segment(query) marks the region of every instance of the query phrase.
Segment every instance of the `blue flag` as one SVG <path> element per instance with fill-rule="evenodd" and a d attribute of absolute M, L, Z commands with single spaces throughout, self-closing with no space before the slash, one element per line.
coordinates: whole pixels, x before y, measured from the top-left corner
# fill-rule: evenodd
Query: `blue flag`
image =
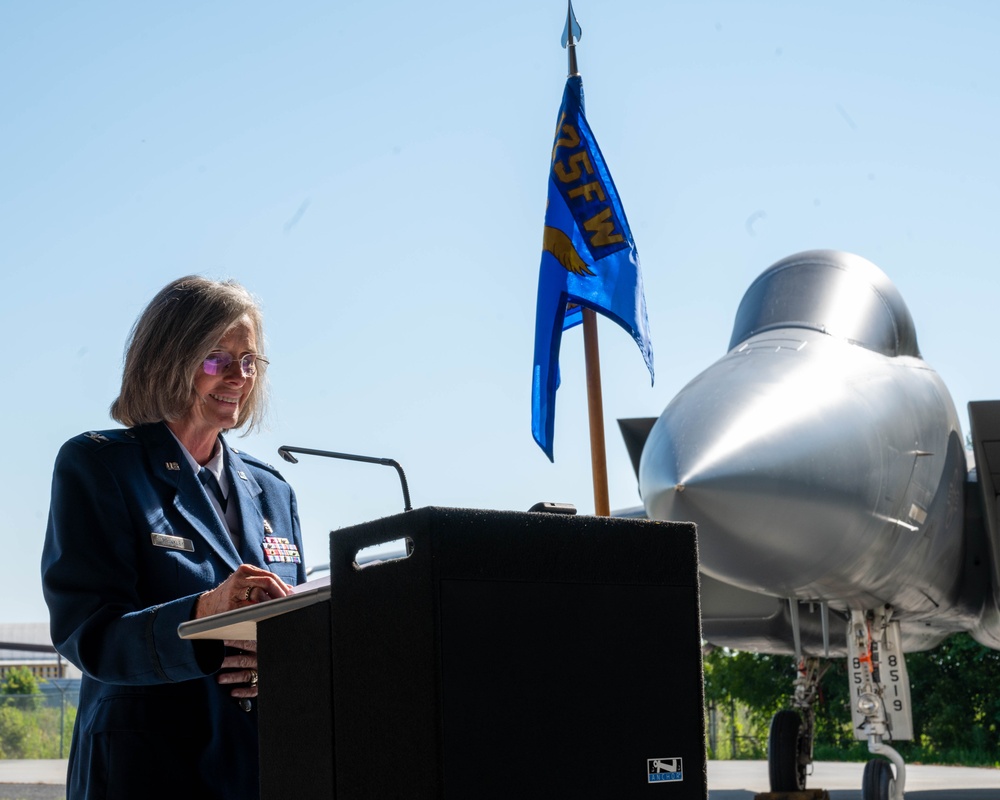
<path fill-rule="evenodd" d="M 639 259 L 623 209 L 605 161 L 584 116 L 582 79 L 574 74 L 567 81 L 559 114 L 552 155 L 537 302 L 532 391 L 532 434 L 542 450 L 553 461 L 555 394 L 559 382 L 558 357 L 562 332 L 582 321 L 582 306 L 607 316 L 631 333 L 639 347 L 653 379 L 653 363 Z"/>

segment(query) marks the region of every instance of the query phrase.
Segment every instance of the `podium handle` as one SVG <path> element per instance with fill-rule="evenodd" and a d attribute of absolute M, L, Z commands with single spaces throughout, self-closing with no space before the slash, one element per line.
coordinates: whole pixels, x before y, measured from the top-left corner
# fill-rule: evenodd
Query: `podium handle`
<path fill-rule="evenodd" d="M 404 560 L 410 557 L 414 550 L 414 543 L 412 538 L 410 536 L 362 547 L 356 552 L 352 564 L 353 568 L 357 571 L 384 564 Z M 388 550 L 383 558 L 380 551 L 394 545 L 398 547 Z"/>

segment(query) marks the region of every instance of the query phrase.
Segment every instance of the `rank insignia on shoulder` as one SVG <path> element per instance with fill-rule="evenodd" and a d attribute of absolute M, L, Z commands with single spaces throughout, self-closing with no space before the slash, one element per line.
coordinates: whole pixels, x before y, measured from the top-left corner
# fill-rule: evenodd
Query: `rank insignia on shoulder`
<path fill-rule="evenodd" d="M 273 537 L 269 536 L 264 538 L 263 546 L 265 558 L 268 563 L 301 563 L 301 557 L 297 546 L 286 538 L 282 537 Z"/>
<path fill-rule="evenodd" d="M 107 442 L 109 441 L 108 437 L 98 432 L 94 431 L 90 431 L 84 434 L 84 435 L 94 441 L 99 442 Z"/>

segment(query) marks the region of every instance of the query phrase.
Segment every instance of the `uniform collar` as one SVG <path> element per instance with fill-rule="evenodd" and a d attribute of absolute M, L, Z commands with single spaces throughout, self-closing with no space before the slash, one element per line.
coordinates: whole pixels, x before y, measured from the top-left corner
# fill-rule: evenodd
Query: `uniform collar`
<path fill-rule="evenodd" d="M 230 491 L 230 484 L 225 465 L 224 450 L 221 435 L 217 438 L 213 454 L 206 464 L 200 465 L 170 428 L 166 426 L 168 430 L 177 442 L 195 475 L 203 468 L 209 470 L 215 477 L 221 489 L 223 496 L 228 499 Z"/>

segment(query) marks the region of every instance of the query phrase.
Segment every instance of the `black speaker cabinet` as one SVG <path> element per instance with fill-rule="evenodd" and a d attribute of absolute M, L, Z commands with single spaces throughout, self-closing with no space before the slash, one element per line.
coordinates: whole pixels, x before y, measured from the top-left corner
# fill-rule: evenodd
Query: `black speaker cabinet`
<path fill-rule="evenodd" d="M 549 514 L 425 508 L 331 533 L 331 599 L 259 623 L 261 772 L 262 800 L 428 798 L 479 800 L 522 798 L 636 798 L 705 799 L 707 795 L 696 537 L 693 524 Z M 401 538 L 410 541 L 408 557 L 358 568 L 355 561 L 361 548 Z"/>

